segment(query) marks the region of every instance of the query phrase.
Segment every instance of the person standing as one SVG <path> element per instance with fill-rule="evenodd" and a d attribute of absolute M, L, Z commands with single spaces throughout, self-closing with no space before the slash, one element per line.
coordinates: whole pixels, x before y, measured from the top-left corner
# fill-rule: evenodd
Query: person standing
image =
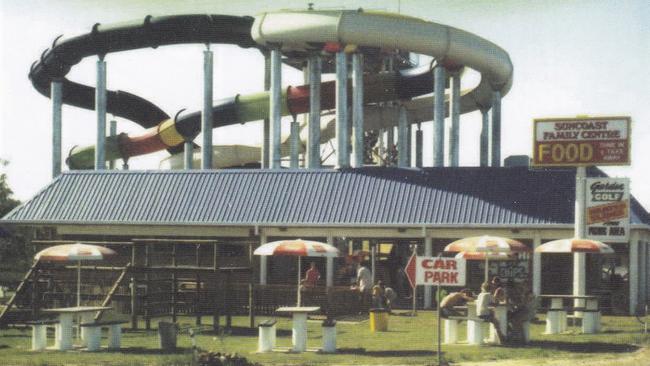
<path fill-rule="evenodd" d="M 305 276 L 304 283 L 305 287 L 310 288 L 316 287 L 317 284 L 321 277 L 321 275 L 316 266 L 315 262 L 311 262 L 310 267 L 307 271 Z"/>
<path fill-rule="evenodd" d="M 361 310 L 364 311 L 367 309 L 370 302 L 372 285 L 372 276 L 371 272 L 365 265 L 365 263 L 359 263 L 357 269 L 356 284 L 356 288 L 359 292 L 360 298 L 360 302 Z"/>

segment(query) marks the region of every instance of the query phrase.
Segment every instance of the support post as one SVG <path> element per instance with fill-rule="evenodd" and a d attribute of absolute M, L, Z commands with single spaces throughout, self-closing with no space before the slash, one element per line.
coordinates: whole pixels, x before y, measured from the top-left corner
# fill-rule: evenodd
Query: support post
<path fill-rule="evenodd" d="M 106 122 L 106 63 L 101 55 L 96 63 L 97 73 L 96 77 L 97 81 L 95 93 L 95 104 L 97 125 L 96 138 L 95 161 L 95 170 L 104 170 L 106 166 L 105 159 Z"/>
<path fill-rule="evenodd" d="M 327 256 L 326 261 L 326 287 L 330 289 L 333 285 L 334 271 L 334 263 L 333 258 Z M 332 245 L 334 245 L 334 237 L 330 235 L 328 236 L 327 237 L 327 244 Z"/>
<path fill-rule="evenodd" d="M 492 109 L 491 150 L 491 158 L 493 167 L 499 167 L 501 163 L 501 157 L 500 153 L 501 141 L 501 91 L 494 91 L 493 94 Z"/>
<path fill-rule="evenodd" d="M 264 169 L 268 169 L 270 166 L 270 119 L 266 117 L 263 121 L 263 132 L 261 162 L 261 167 Z M 264 52 L 264 90 L 269 92 L 270 86 L 270 79 L 271 67 L 270 56 L 269 52 Z"/>
<path fill-rule="evenodd" d="M 149 307 L 150 306 L 149 295 L 150 292 L 149 271 L 147 270 L 144 277 L 145 279 L 145 288 L 144 307 L 145 329 L 150 331 L 151 327 L 151 319 Z M 148 269 L 151 264 L 150 257 L 151 245 L 146 243 L 145 248 L 145 268 Z"/>
<path fill-rule="evenodd" d="M 281 82 L 281 52 L 279 48 L 271 49 L 271 69 L 270 102 L 269 115 L 271 126 L 270 130 L 271 150 L 271 169 L 281 169 L 281 101 L 282 97 Z"/>
<path fill-rule="evenodd" d="M 58 80 L 51 82 L 51 85 L 52 117 L 52 178 L 56 178 L 61 172 L 61 150 L 62 128 L 62 82 Z"/>
<path fill-rule="evenodd" d="M 349 159 L 350 158 L 348 149 L 349 143 L 348 118 L 347 105 L 347 57 L 344 51 L 340 51 L 336 53 L 336 93 L 335 97 L 336 115 L 336 140 L 337 162 L 337 168 L 349 168 Z"/>
<path fill-rule="evenodd" d="M 299 149 L 300 141 L 299 143 L 300 135 L 300 124 L 296 121 L 292 121 L 290 127 L 290 167 L 294 169 L 299 168 L 299 159 L 300 147 Z"/>
<path fill-rule="evenodd" d="M 433 152 L 433 167 L 440 167 L 444 166 L 444 146 L 445 140 L 444 136 L 445 116 L 444 105 L 445 107 L 444 98 L 446 75 L 445 68 L 439 64 L 434 69 L 434 119 Z"/>
<path fill-rule="evenodd" d="M 489 109 L 485 108 L 481 109 L 482 120 L 480 136 L 480 166 L 485 167 L 489 166 L 489 115 L 488 113 Z"/>
<path fill-rule="evenodd" d="M 201 311 L 201 283 L 200 272 L 197 271 L 195 274 L 195 304 L 194 304 L 196 320 L 196 325 L 200 326 L 202 322 Z M 201 244 L 196 244 L 195 249 L 195 264 L 196 268 L 200 268 L 200 250 Z"/>
<path fill-rule="evenodd" d="M 584 214 L 585 210 L 585 203 L 586 199 L 585 192 L 586 169 L 583 165 L 576 168 L 575 208 L 574 217 L 574 236 L 577 238 L 584 238 L 585 230 Z M 586 253 L 574 253 L 573 256 L 574 261 L 573 268 L 573 295 L 578 296 L 585 296 L 586 282 L 585 278 L 586 272 Z M 575 299 L 575 307 L 579 307 L 582 302 L 582 300 Z"/>
<path fill-rule="evenodd" d="M 209 44 L 207 44 L 204 53 L 204 67 L 203 74 L 204 78 L 203 103 L 203 109 L 201 117 L 202 143 L 202 169 L 212 169 L 212 115 L 213 85 L 213 53 L 209 48 Z"/>
<path fill-rule="evenodd" d="M 171 311 L 172 323 L 176 323 L 177 319 L 176 308 L 177 288 L 177 284 L 176 271 L 172 269 L 171 280 Z M 177 251 L 176 244 L 172 244 L 172 266 L 176 268 L 176 255 Z"/>
<path fill-rule="evenodd" d="M 541 267 L 541 253 L 533 252 L 533 260 L 532 281 L 532 285 L 533 295 L 537 296 L 541 295 L 541 278 L 542 274 Z M 541 245 L 541 235 L 539 231 L 535 231 L 533 242 L 533 250 L 534 250 Z"/>
<path fill-rule="evenodd" d="M 184 169 L 187 170 L 191 170 L 193 167 L 193 145 L 192 141 L 188 140 L 187 139 L 184 143 Z"/>
<path fill-rule="evenodd" d="M 423 309 L 432 309 L 432 286 L 424 286 L 424 300 Z M 431 236 L 426 236 L 424 244 L 424 255 L 427 257 L 431 257 L 433 252 L 433 240 Z"/>
<path fill-rule="evenodd" d="M 639 232 L 635 230 L 636 231 L 631 232 L 629 244 L 629 256 L 628 254 L 629 262 L 629 302 L 629 315 L 635 315 L 637 306 L 639 302 L 639 278 L 640 274 L 639 267 Z"/>
<path fill-rule="evenodd" d="M 321 77 L 321 57 L 317 54 L 311 54 L 308 59 L 310 100 L 309 120 L 308 124 L 307 153 L 307 168 L 312 169 L 317 169 L 321 167 L 320 152 L 320 124 L 321 104 L 320 99 Z"/>
<path fill-rule="evenodd" d="M 268 269 L 268 257 L 266 256 L 260 256 L 260 285 L 266 285 L 267 283 Z M 264 232 L 260 232 L 260 246 L 266 244 L 267 242 L 267 236 Z"/>
<path fill-rule="evenodd" d="M 353 165 L 355 167 L 363 167 L 364 141 L 363 121 L 364 123 L 363 106 L 364 91 L 363 88 L 363 55 L 356 51 L 352 56 L 352 75 L 353 97 L 352 103 L 353 107 L 353 158 L 354 156 Z"/>
<path fill-rule="evenodd" d="M 131 282 L 131 315 L 131 329 L 135 330 L 138 329 L 137 306 L 137 286 L 136 271 L 132 271 Z M 136 246 L 134 243 L 131 247 L 131 264 L 137 268 L 136 255 Z"/>
<path fill-rule="evenodd" d="M 423 167 L 423 132 L 421 129 L 421 124 L 419 123 L 418 122 L 415 137 L 415 165 L 418 169 Z"/>
<path fill-rule="evenodd" d="M 408 126 L 408 118 L 406 109 L 402 104 L 399 107 L 398 136 L 398 167 L 404 168 L 408 166 L 408 159 L 410 152 L 408 147 L 408 143 L 410 139 L 410 132 Z"/>
<path fill-rule="evenodd" d="M 449 165 L 452 167 L 459 167 L 459 144 L 460 134 L 459 130 L 460 118 L 460 71 L 453 71 L 451 77 L 450 110 L 450 114 L 451 124 L 449 138 Z"/>

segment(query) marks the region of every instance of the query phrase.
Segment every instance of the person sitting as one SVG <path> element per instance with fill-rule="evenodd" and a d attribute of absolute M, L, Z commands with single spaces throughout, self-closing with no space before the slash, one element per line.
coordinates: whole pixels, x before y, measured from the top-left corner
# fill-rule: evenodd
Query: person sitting
<path fill-rule="evenodd" d="M 516 308 L 511 312 L 508 315 L 510 334 L 509 340 L 518 343 L 525 343 L 526 340 L 524 334 L 524 323 L 529 322 L 536 316 L 537 304 L 537 299 L 528 286 L 523 285 L 519 292 L 519 299 Z"/>
<path fill-rule="evenodd" d="M 317 283 L 320 279 L 321 275 L 316 266 L 315 262 L 311 262 L 310 267 L 307 271 L 305 275 L 304 282 L 304 286 L 307 288 L 311 288 L 316 287 Z"/>
<path fill-rule="evenodd" d="M 386 300 L 384 292 L 384 289 L 382 281 L 378 281 L 376 285 L 372 287 L 372 307 L 375 308 L 382 308 L 380 309 L 386 308 Z"/>
<path fill-rule="evenodd" d="M 391 311 L 395 301 L 397 298 L 397 293 L 390 287 L 384 287 L 384 295 L 386 306 L 386 307 L 390 313 Z"/>
<path fill-rule="evenodd" d="M 507 301 L 506 291 L 503 287 L 501 281 L 499 277 L 495 276 L 492 280 L 490 285 L 491 289 L 492 296 L 495 304 L 505 304 Z"/>
<path fill-rule="evenodd" d="M 453 292 L 444 297 L 440 303 L 440 307 L 441 317 L 446 318 L 453 316 L 464 316 L 461 312 L 453 308 L 456 306 L 463 306 L 469 301 L 475 300 L 472 296 L 471 290 L 467 289 L 463 289 L 458 292 Z"/>
<path fill-rule="evenodd" d="M 498 321 L 494 315 L 494 311 L 489 307 L 496 304 L 495 298 L 490 291 L 490 285 L 488 282 L 484 282 L 481 286 L 481 293 L 478 295 L 476 303 L 477 309 L 477 313 L 478 317 L 493 324 L 496 331 L 499 343 L 503 343 L 506 339 L 506 335 L 502 334 L 500 326 Z"/>

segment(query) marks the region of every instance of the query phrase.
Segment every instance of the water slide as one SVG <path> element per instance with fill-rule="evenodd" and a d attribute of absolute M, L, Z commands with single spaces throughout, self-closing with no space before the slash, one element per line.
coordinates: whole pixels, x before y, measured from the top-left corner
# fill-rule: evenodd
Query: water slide
<path fill-rule="evenodd" d="M 490 105 L 491 88 L 500 89 L 504 95 L 510 87 L 512 67 L 506 53 L 487 41 L 463 31 L 413 18 L 357 11 L 295 12 L 265 13 L 256 18 L 253 25 L 253 18 L 216 15 L 188 15 L 161 17 L 146 17 L 143 21 L 103 26 L 96 24 L 90 33 L 69 39 L 56 38 L 51 49 L 43 53 L 39 62 L 31 66 L 30 79 L 37 90 L 48 97 L 51 80 L 60 80 L 63 84 L 63 103 L 94 110 L 94 88 L 64 79 L 71 67 L 85 57 L 141 48 L 184 43 L 219 43 L 262 48 L 268 43 L 280 40 L 287 51 L 313 50 L 315 44 L 325 48 L 333 45 L 348 44 L 391 50 L 399 48 L 434 56 L 449 64 L 462 65 L 466 63 L 484 74 L 480 84 L 475 89 L 461 93 L 461 113 Z M 184 140 L 193 138 L 200 130 L 200 111 L 181 115 L 172 119 L 162 110 L 145 99 L 123 91 L 109 91 L 107 97 L 107 112 L 131 120 L 148 129 L 138 136 L 120 135 L 108 138 L 106 144 L 106 160 L 127 158 L 166 149 L 173 153 L 181 151 Z M 364 79 L 365 103 L 395 100 L 406 100 L 431 92 L 433 83 L 429 67 L 411 70 L 367 75 Z M 218 101 L 213 108 L 213 127 L 258 120 L 268 117 L 268 92 L 247 95 L 241 95 Z M 308 85 L 287 88 L 283 93 L 282 115 L 296 114 L 308 112 L 309 96 Z M 412 122 L 432 120 L 432 98 L 420 98 L 405 102 Z M 66 161 L 71 169 L 92 168 L 94 156 L 94 146 L 74 147 Z M 409 39 L 395 38 L 393 31 L 386 39 L 368 34 L 362 29 L 349 29 L 356 16 L 367 25 L 388 27 L 377 29 L 398 31 Z M 396 123 L 396 111 L 382 107 L 368 106 L 365 121 Z M 334 82 L 322 83 L 321 100 L 323 110 L 334 108 Z M 359 35 L 342 37 L 338 32 L 342 30 L 347 33 L 358 31 Z M 341 28 L 331 20 L 339 18 L 347 20 Z M 428 38 L 417 32 L 425 30 L 433 35 Z M 441 50 L 440 43 L 447 44 Z M 327 27 L 326 33 L 318 34 Z M 485 55 L 490 60 L 481 60 Z"/>

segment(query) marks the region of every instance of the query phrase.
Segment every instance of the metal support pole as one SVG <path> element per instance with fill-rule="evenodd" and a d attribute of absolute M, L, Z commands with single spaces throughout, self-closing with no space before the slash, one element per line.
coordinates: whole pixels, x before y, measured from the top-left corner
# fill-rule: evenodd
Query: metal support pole
<path fill-rule="evenodd" d="M 350 158 L 348 148 L 349 144 L 347 98 L 347 57 L 344 51 L 340 51 L 336 53 L 336 95 L 335 99 L 336 113 L 336 138 L 337 168 L 349 168 L 349 159 Z"/>
<path fill-rule="evenodd" d="M 212 113 L 213 91 L 213 53 L 209 48 L 209 43 L 204 53 L 204 82 L 203 103 L 203 107 L 201 123 L 202 136 L 202 160 L 201 169 L 212 169 Z"/>
<path fill-rule="evenodd" d="M 334 282 L 334 261 L 332 257 L 327 257 L 326 260 L 326 286 L 327 288 L 331 288 L 333 286 Z M 326 240 L 327 244 L 334 246 L 334 237 L 331 235 L 327 235 Z"/>
<path fill-rule="evenodd" d="M 446 77 L 445 68 L 441 65 L 437 65 L 434 69 L 434 124 L 433 147 L 433 167 L 440 167 L 444 166 L 444 139 L 445 114 L 444 107 L 444 96 Z"/>
<path fill-rule="evenodd" d="M 421 126 L 418 122 L 415 137 L 415 164 L 417 168 L 422 168 L 423 166 L 423 131 L 421 130 Z"/>
<path fill-rule="evenodd" d="M 393 154 L 395 147 L 395 133 L 394 128 L 395 127 L 391 126 L 387 128 L 386 133 L 386 148 L 387 156 L 392 159 L 389 160 L 389 165 L 393 166 L 393 162 L 392 160 Z"/>
<path fill-rule="evenodd" d="M 398 135 L 398 167 L 408 167 L 408 159 L 410 152 L 408 144 L 410 137 L 408 126 L 408 117 L 406 109 L 403 105 L 399 107 Z"/>
<path fill-rule="evenodd" d="M 491 166 L 495 167 L 499 167 L 501 163 L 500 147 L 501 139 L 501 93 L 498 91 L 494 91 L 493 94 L 492 112 L 491 147 Z"/>
<path fill-rule="evenodd" d="M 532 286 L 533 294 L 537 296 L 541 295 L 541 278 L 542 274 L 541 267 L 541 253 L 534 252 L 533 257 Z M 541 245 L 541 235 L 539 231 L 536 231 L 534 235 L 533 242 L 533 249 L 535 249 Z"/>
<path fill-rule="evenodd" d="M 113 119 L 112 119 L 109 124 L 109 136 L 110 136 L 114 138 L 117 134 L 117 121 Z M 110 160 L 109 163 L 109 169 L 113 170 L 114 168 L 115 170 L 115 160 Z"/>
<path fill-rule="evenodd" d="M 101 56 L 97 62 L 97 79 L 95 97 L 95 104 L 97 125 L 95 157 L 95 170 L 104 170 L 106 166 L 105 159 L 106 122 L 106 64 Z"/>
<path fill-rule="evenodd" d="M 295 169 L 299 168 L 299 153 L 300 147 L 299 149 L 300 141 L 299 143 L 300 135 L 300 124 L 296 121 L 291 122 L 290 139 L 290 167 Z"/>
<path fill-rule="evenodd" d="M 320 122 L 321 104 L 320 99 L 321 77 L 321 59 L 319 55 L 310 55 L 308 59 L 310 99 L 310 104 L 308 128 L 307 149 L 307 168 L 312 169 L 317 169 L 321 167 L 320 152 Z"/>
<path fill-rule="evenodd" d="M 424 303 L 423 305 L 424 309 L 430 309 L 432 306 L 432 286 L 424 286 Z M 433 244 L 432 241 L 433 241 L 430 236 L 425 237 L 424 250 L 424 257 L 431 257 L 432 255 Z"/>
<path fill-rule="evenodd" d="M 61 156 L 62 122 L 62 83 L 59 81 L 53 81 L 51 84 L 52 117 L 52 179 L 61 174 Z"/>
<path fill-rule="evenodd" d="M 586 169 L 584 166 L 576 167 L 575 209 L 574 218 L 574 236 L 577 238 L 584 238 L 585 230 L 585 222 L 584 217 L 586 198 L 585 192 L 586 174 Z M 578 296 L 584 296 L 586 288 L 585 273 L 586 261 L 586 257 L 585 253 L 574 253 L 573 278 L 573 295 Z M 583 300 L 575 299 L 575 306 L 579 307 L 582 301 Z"/>
<path fill-rule="evenodd" d="M 488 113 L 489 109 L 485 108 L 481 109 L 482 120 L 480 136 L 480 166 L 485 167 L 489 166 L 489 117 Z"/>
<path fill-rule="evenodd" d="M 268 257 L 266 256 L 260 256 L 260 285 L 266 285 L 267 283 L 268 269 Z M 267 242 L 267 238 L 266 234 L 262 233 L 260 233 L 260 246 L 266 244 Z"/>
<path fill-rule="evenodd" d="M 268 169 L 270 166 L 270 119 L 266 117 L 263 121 L 263 132 L 261 162 L 261 167 L 264 169 Z M 270 86 L 270 72 L 271 68 L 270 55 L 267 51 L 264 54 L 264 90 L 269 92 Z"/>
<path fill-rule="evenodd" d="M 363 55 L 357 52 L 352 55 L 352 75 L 353 97 L 353 151 L 353 167 L 363 167 L 364 142 L 364 137 L 363 124 L 364 120 L 363 111 L 363 100 L 364 96 L 363 85 Z"/>
<path fill-rule="evenodd" d="M 406 166 L 409 167 L 411 166 L 412 158 L 412 126 L 410 122 L 409 124 L 408 117 L 408 111 L 406 111 L 406 117 L 407 123 L 406 130 L 407 130 L 405 142 L 406 144 L 406 154 L 405 152 L 406 160 Z"/>
<path fill-rule="evenodd" d="M 451 124 L 449 140 L 449 163 L 451 167 L 459 167 L 459 141 L 460 135 L 459 131 L 460 117 L 460 72 L 457 71 L 452 73 L 451 77 L 450 110 Z"/>
<path fill-rule="evenodd" d="M 281 169 L 281 101 L 282 97 L 281 82 L 281 52 L 278 48 L 271 51 L 271 75 L 269 116 L 271 125 L 270 133 L 271 149 L 271 169 Z"/>
<path fill-rule="evenodd" d="M 629 262 L 628 266 L 629 270 L 629 274 L 628 278 L 629 284 L 629 315 L 635 315 L 637 306 L 639 303 L 639 276 L 640 278 L 639 258 L 644 258 L 639 256 L 640 252 L 639 247 L 639 232 L 635 231 L 630 233 L 629 250 Z"/>
<path fill-rule="evenodd" d="M 192 141 L 188 140 L 187 139 L 184 143 L 184 169 L 187 170 L 191 170 L 193 167 L 193 145 Z"/>

